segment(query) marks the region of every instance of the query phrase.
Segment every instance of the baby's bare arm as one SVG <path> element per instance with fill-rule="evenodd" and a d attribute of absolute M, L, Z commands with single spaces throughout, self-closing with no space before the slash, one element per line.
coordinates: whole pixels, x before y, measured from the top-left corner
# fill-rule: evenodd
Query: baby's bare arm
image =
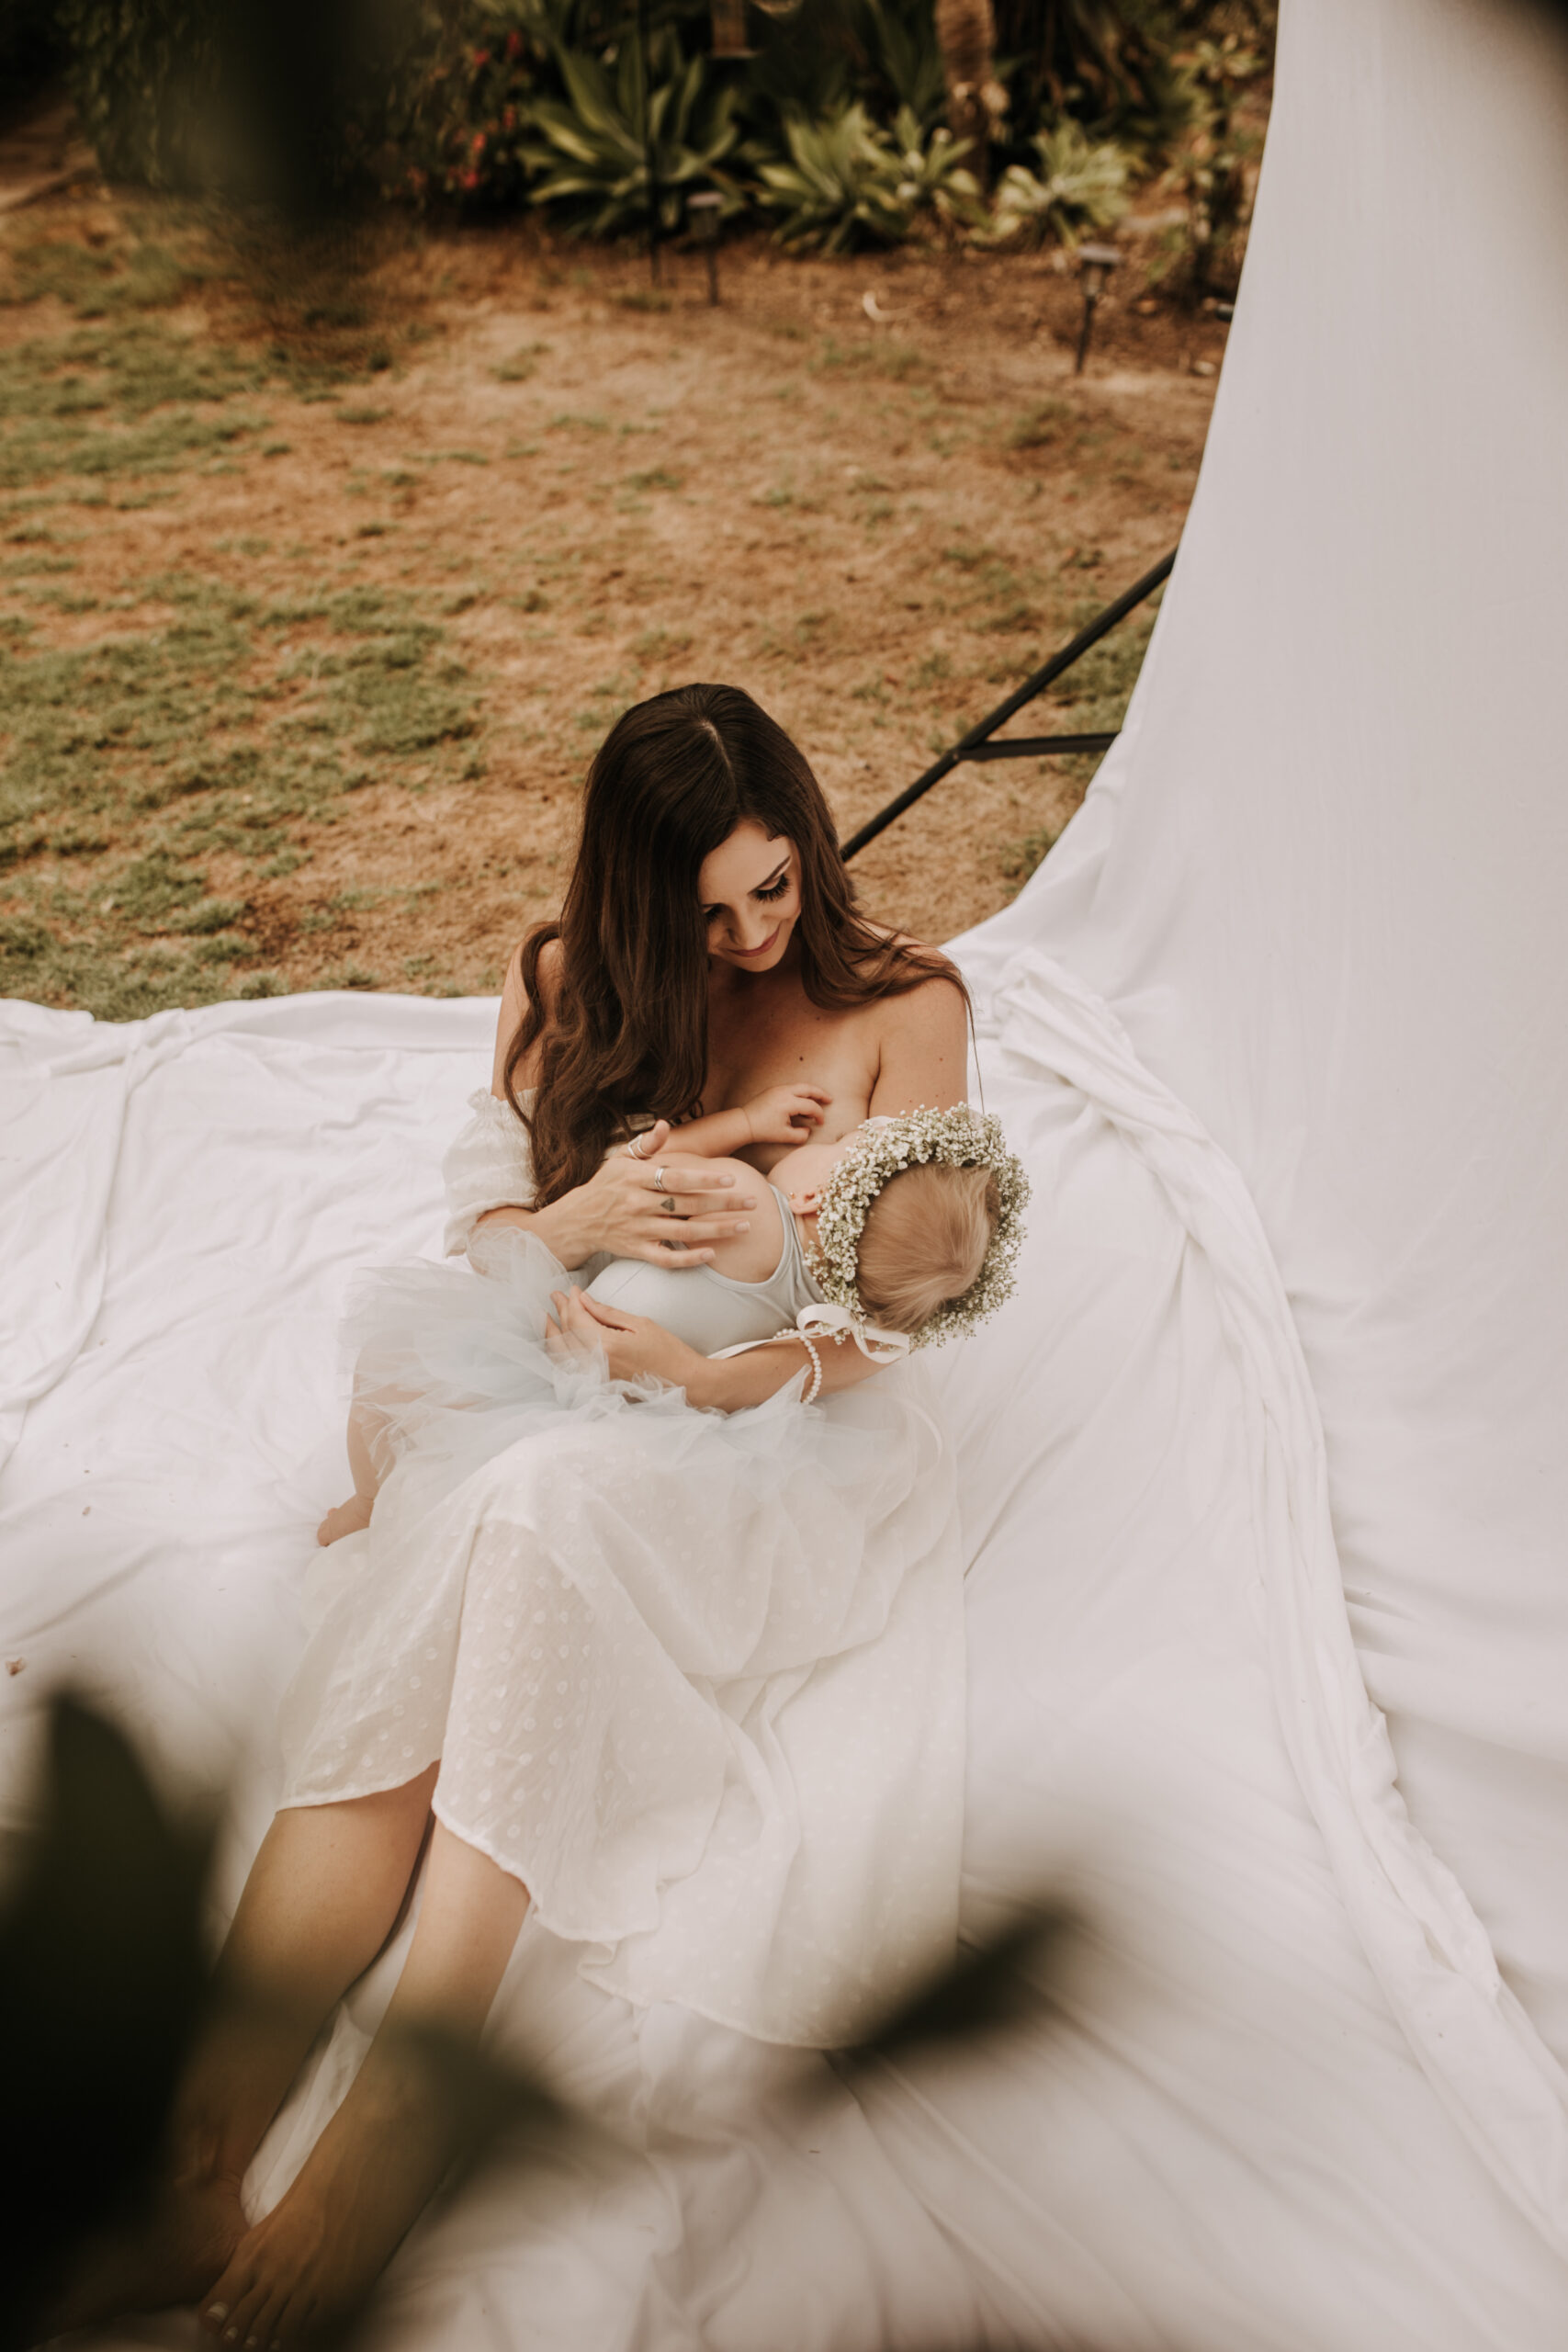
<path fill-rule="evenodd" d="M 678 1148 L 708 1159 L 729 1156 L 757 1143 L 801 1143 L 822 1120 L 830 1097 L 824 1090 L 806 1083 L 790 1083 L 767 1090 L 740 1107 L 710 1114 L 674 1129 L 671 1139 Z"/>
<path fill-rule="evenodd" d="M 703 1359 L 692 1367 L 684 1383 L 690 1403 L 713 1409 L 741 1410 L 765 1401 L 805 1366 L 809 1380 L 814 1367 L 800 1340 L 784 1340 L 754 1347 L 742 1355 L 723 1359 Z M 816 1342 L 823 1375 L 819 1395 L 831 1395 L 859 1384 L 881 1368 L 851 1343 L 826 1339 Z"/>
<path fill-rule="evenodd" d="M 745 1107 L 740 1107 L 706 1115 L 672 1128 L 670 1141 L 671 1150 L 705 1159 L 728 1158 L 753 1141 Z M 746 1173 L 754 1180 L 756 1171 L 748 1170 Z"/>

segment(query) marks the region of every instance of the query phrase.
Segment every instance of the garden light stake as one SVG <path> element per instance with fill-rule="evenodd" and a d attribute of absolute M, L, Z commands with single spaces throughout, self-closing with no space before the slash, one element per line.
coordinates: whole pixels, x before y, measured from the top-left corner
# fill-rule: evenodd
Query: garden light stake
<path fill-rule="evenodd" d="M 1077 255 L 1084 297 L 1083 314 L 1074 368 L 1075 375 L 1081 375 L 1089 349 L 1095 311 L 1111 273 L 1121 263 L 1122 255 L 1116 248 L 1103 244 L 1085 243 L 1079 247 Z"/>
<path fill-rule="evenodd" d="M 718 305 L 717 249 L 721 197 L 718 191 L 694 192 L 687 199 L 688 220 L 696 241 L 703 250 L 706 266 L 710 306 Z"/>

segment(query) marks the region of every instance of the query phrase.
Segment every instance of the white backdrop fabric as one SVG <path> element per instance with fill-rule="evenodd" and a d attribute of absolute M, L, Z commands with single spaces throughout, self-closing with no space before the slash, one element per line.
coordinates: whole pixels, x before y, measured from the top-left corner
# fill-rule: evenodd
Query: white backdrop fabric
<path fill-rule="evenodd" d="M 1114 1005 L 1138 1052 L 1235 1159 L 1260 1215 L 1285 1285 L 1327 1435 L 1328 1495 L 1355 1642 L 1418 1829 L 1463 1885 L 1534 2028 L 1503 1998 L 1534 2139 L 1530 2199 L 1568 2246 L 1568 2083 L 1554 2060 L 1568 2058 L 1568 1451 L 1562 1441 L 1568 1355 L 1568 1069 L 1562 907 L 1568 864 L 1562 703 L 1568 476 L 1568 54 L 1544 13 L 1450 0 L 1318 0 L 1284 17 L 1276 107 L 1247 273 L 1199 492 L 1126 732 L 1058 854 L 1016 907 L 965 945 L 976 979 L 999 973 L 1015 946 L 1040 942 Z"/>
<path fill-rule="evenodd" d="M 972 1676 L 964 1924 L 978 1935 L 1043 1889 L 1069 1895 L 1088 1927 L 1055 2013 L 1001 2046 L 842 2088 L 824 2065 L 809 2110 L 773 2098 L 775 2061 L 669 2007 L 637 2012 L 581 1987 L 548 1939 L 525 1934 L 502 2006 L 506 2026 L 620 2119 L 644 2154 L 623 2178 L 513 2179 L 422 2228 L 398 2260 L 377 2339 L 390 2347 L 826 2347 L 1017 2342 L 1211 2352 L 1548 2352 L 1568 2315 L 1562 2076 L 1568 2043 L 1568 1610 L 1564 1609 L 1562 928 L 1568 827 L 1560 785 L 1568 391 L 1568 69 L 1534 18 L 1454 0 L 1290 0 L 1252 253 L 1198 497 L 1123 740 L 1037 882 L 958 949 L 981 997 L 984 1088 L 1030 1162 L 1037 1193 L 1021 1295 L 987 1333 L 938 1359 L 959 1450 Z M 270 1803 L 268 1724 L 298 1645 L 314 1517 L 342 1482 L 336 1309 L 354 1267 L 439 1249 L 439 1158 L 488 1062 L 492 1006 L 321 997 L 169 1015 L 120 1031 L 17 1005 L 0 1019 L 4 1642 L 3 1798 L 18 1817 L 43 1694 L 60 1678 L 105 1688 L 175 1783 L 241 1779 L 222 1894 L 231 1897 Z M 256 2197 L 276 2195 L 364 2043 L 386 1969 L 357 1994 L 257 2163 Z M 187 2344 L 174 2318 L 101 2341 Z"/>

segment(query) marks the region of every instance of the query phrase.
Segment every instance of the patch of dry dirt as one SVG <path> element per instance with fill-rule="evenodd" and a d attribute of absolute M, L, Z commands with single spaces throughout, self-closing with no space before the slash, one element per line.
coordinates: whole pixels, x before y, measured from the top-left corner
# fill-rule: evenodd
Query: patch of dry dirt
<path fill-rule="evenodd" d="M 907 253 L 832 263 L 787 260 L 760 240 L 724 252 L 721 306 L 710 309 L 696 256 L 666 256 L 664 289 L 651 297 L 645 256 L 547 243 L 530 227 L 397 237 L 359 292 L 393 327 L 394 363 L 325 399 L 267 387 L 267 429 L 213 473 L 181 477 L 154 504 L 99 503 L 73 543 L 77 610 L 40 616 L 39 643 L 84 647 L 157 622 L 156 582 L 171 575 L 278 599 L 370 588 L 423 600 L 468 678 L 479 721 L 465 761 L 384 763 L 325 820 L 288 820 L 295 870 L 266 876 L 220 847 L 207 861 L 209 889 L 244 900 L 243 944 L 209 992 L 232 992 L 256 967 L 304 988 L 351 963 L 367 984 L 446 990 L 491 988 L 524 926 L 555 906 L 588 757 L 621 707 L 672 682 L 703 677 L 744 684 L 788 728 L 811 758 L 846 835 L 1179 537 L 1197 474 L 1224 329 L 1162 308 L 1142 314 L 1135 265 L 1125 295 L 1102 308 L 1088 372 L 1072 378 L 1078 289 L 1050 258 Z M 960 768 L 856 863 L 867 905 L 936 940 L 1001 905 L 1081 797 L 1087 764 L 1030 761 Z M 1135 661 L 1136 639 L 1082 686 L 1071 726 L 1115 725 Z M 29 231 L 89 239 L 113 229 L 113 204 L 62 198 L 28 211 Z M 252 311 L 215 295 L 175 315 L 197 334 L 245 347 L 258 334 Z M 71 323 L 48 298 L 0 315 L 0 344 Z M 1061 714 L 1037 704 L 1012 731 L 1043 732 Z"/>

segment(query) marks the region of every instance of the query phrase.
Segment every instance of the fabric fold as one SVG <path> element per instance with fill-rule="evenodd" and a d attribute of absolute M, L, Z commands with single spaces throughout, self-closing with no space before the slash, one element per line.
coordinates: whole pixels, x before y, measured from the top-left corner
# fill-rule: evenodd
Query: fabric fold
<path fill-rule="evenodd" d="M 1291 1760 L 1328 1851 L 1337 1884 L 1383 1992 L 1438 2097 L 1499 2181 L 1553 2245 L 1568 2252 L 1568 2078 L 1499 1974 L 1489 1939 L 1457 1880 L 1432 1851 L 1406 1813 L 1385 1721 L 1368 1696 L 1351 1634 L 1329 1509 L 1322 1425 L 1289 1302 L 1259 1218 L 1239 1171 L 1178 1098 L 1140 1063 L 1116 1014 L 1066 968 L 1030 950 L 1003 971 L 993 1002 L 1002 1055 L 1013 1068 L 1066 1080 L 1118 1131 L 1159 1183 L 1180 1224 L 1209 1261 L 1229 1340 L 1241 1367 L 1260 1597 L 1276 1708 Z"/>

